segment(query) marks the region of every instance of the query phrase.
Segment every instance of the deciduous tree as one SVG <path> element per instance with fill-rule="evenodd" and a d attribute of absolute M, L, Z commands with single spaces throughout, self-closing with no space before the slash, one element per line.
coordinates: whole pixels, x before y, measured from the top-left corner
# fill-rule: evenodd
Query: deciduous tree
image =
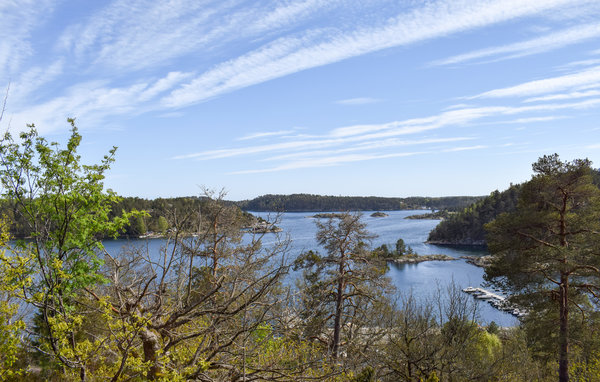
<path fill-rule="evenodd" d="M 98 271 L 102 262 L 99 256 L 103 248 L 100 238 L 106 235 L 115 234 L 127 223 L 129 216 L 109 219 L 110 205 L 118 199 L 114 192 L 104 190 L 103 182 L 105 174 L 113 160 L 116 148 L 111 149 L 99 164 L 83 165 L 77 152 L 81 139 L 73 120 L 69 119 L 72 129 L 70 137 L 65 148 L 61 148 L 58 143 L 50 143 L 38 135 L 32 124 L 28 132 L 21 133 L 18 142 L 14 140 L 10 133 L 6 133 L 0 144 L 0 181 L 2 188 L 2 196 L 10 201 L 14 207 L 15 216 L 26 223 L 32 235 L 31 240 L 19 240 L 11 250 L 13 255 L 0 258 L 4 282 L 13 286 L 11 293 L 25 304 L 39 309 L 43 330 L 38 333 L 37 350 L 53 357 L 61 367 L 75 371 L 83 382 L 86 378 L 88 357 L 98 344 L 89 338 L 79 335 L 83 321 L 78 300 L 86 291 L 104 280 Z"/>

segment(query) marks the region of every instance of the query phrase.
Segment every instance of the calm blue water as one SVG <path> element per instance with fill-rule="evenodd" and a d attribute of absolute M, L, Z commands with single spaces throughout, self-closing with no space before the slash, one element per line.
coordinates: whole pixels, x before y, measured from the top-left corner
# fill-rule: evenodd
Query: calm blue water
<path fill-rule="evenodd" d="M 483 282 L 483 269 L 469 264 L 461 259 L 454 261 L 434 261 L 396 266 L 391 265 L 388 274 L 399 293 L 411 293 L 419 298 L 429 298 L 434 296 L 440 288 L 444 289 L 448 284 L 453 282 L 462 289 L 468 286 L 481 286 Z M 428 212 L 429 211 L 388 211 L 389 216 L 382 218 L 370 217 L 371 212 L 364 212 L 363 218 L 367 225 L 369 231 L 377 236 L 371 243 L 373 248 L 385 243 L 393 248 L 397 239 L 401 238 L 419 254 L 445 254 L 457 258 L 464 255 L 486 255 L 486 251 L 472 251 L 425 244 L 428 234 L 439 222 L 438 220 L 415 220 L 403 219 L 409 215 Z M 283 234 L 288 235 L 292 240 L 289 256 L 291 260 L 304 250 L 319 249 L 315 239 L 316 227 L 309 211 L 300 213 L 284 213 L 277 225 L 283 229 Z M 517 324 L 518 320 L 509 314 L 495 309 L 485 302 L 477 301 L 482 323 L 493 321 L 502 326 L 512 326 Z M 127 241 L 123 240 L 105 241 L 105 248 L 112 254 L 116 254 Z M 161 239 L 135 241 L 140 245 L 147 245 L 150 251 L 157 251 L 165 241 Z M 266 234 L 262 243 L 267 246 L 276 239 L 276 234 Z M 270 217 L 268 213 L 253 213 L 264 218 Z"/>

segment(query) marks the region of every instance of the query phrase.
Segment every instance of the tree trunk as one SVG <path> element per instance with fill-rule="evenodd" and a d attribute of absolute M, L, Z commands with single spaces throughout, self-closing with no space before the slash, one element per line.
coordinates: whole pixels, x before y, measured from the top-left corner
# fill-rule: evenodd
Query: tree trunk
<path fill-rule="evenodd" d="M 339 355 L 339 347 L 341 327 L 341 318 L 343 310 L 343 306 L 344 280 L 344 263 L 343 258 L 340 263 L 339 270 L 339 276 L 337 292 L 336 301 L 336 306 L 334 320 L 334 331 L 332 347 L 332 355 L 334 359 L 337 359 Z"/>
<path fill-rule="evenodd" d="M 143 345 L 144 357 L 145 362 L 150 362 L 150 368 L 147 376 L 149 380 L 155 380 L 157 376 L 160 371 L 160 367 L 158 363 L 157 357 L 157 353 L 159 349 L 159 343 L 158 336 L 147 328 L 140 331 L 140 337 L 142 341 Z"/>
<path fill-rule="evenodd" d="M 81 366 L 80 369 L 80 378 L 81 382 L 85 382 L 86 380 L 86 371 L 85 366 Z"/>
<path fill-rule="evenodd" d="M 560 299 L 560 321 L 559 344 L 559 382 L 569 382 L 569 372 L 568 349 L 569 342 L 568 331 L 568 291 L 569 283 L 568 276 L 564 274 L 561 274 L 561 281 L 559 297 Z"/>

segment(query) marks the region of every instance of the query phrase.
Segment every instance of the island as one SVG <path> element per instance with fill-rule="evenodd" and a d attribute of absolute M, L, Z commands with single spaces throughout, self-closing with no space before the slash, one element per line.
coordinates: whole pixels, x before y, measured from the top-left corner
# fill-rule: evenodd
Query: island
<path fill-rule="evenodd" d="M 492 257 L 491 255 L 487 255 L 483 256 L 462 256 L 459 258 L 465 259 L 467 263 L 480 267 L 485 268 L 491 265 Z"/>
<path fill-rule="evenodd" d="M 414 264 L 427 261 L 449 261 L 458 260 L 457 258 L 446 255 L 440 254 L 422 255 L 412 254 L 409 254 L 389 260 L 389 261 L 398 264 Z"/>
<path fill-rule="evenodd" d="M 336 218 L 341 218 L 346 214 L 342 213 L 320 213 L 316 214 L 309 217 L 316 218 L 323 218 L 327 219 Z"/>
<path fill-rule="evenodd" d="M 438 211 L 428 213 L 411 215 L 410 215 L 404 218 L 407 219 L 413 219 L 434 220 L 443 220 L 449 217 L 450 212 L 446 210 L 440 210 Z"/>
<path fill-rule="evenodd" d="M 380 211 L 376 212 L 375 212 L 370 215 L 372 217 L 388 217 L 389 215 L 383 212 L 378 212 Z"/>

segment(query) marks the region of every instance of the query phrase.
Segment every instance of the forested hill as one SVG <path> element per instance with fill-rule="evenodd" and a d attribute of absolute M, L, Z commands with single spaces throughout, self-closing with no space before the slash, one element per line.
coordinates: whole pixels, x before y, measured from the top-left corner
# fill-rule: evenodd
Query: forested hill
<path fill-rule="evenodd" d="M 507 190 L 500 192 L 496 190 L 488 196 L 459 212 L 451 215 L 446 219 L 440 222 L 435 229 L 430 232 L 428 242 L 435 244 L 460 245 L 485 245 L 485 231 L 483 225 L 495 219 L 500 213 L 513 211 L 516 206 L 521 185 L 511 185 Z"/>
<path fill-rule="evenodd" d="M 405 198 L 393 197 L 383 197 L 327 196 L 307 194 L 275 195 L 268 194 L 254 199 L 235 203 L 242 209 L 248 211 L 300 212 L 341 211 L 397 210 L 410 209 L 445 209 L 453 211 L 459 211 L 484 197 L 464 196 L 434 197 L 409 197 Z"/>
<path fill-rule="evenodd" d="M 500 192 L 496 190 L 486 197 L 482 199 L 460 212 L 452 214 L 446 219 L 440 222 L 435 229 L 430 232 L 428 242 L 435 244 L 456 245 L 485 245 L 485 231 L 483 227 L 486 223 L 490 222 L 496 218 L 500 213 L 514 211 L 517 205 L 521 184 L 517 185 L 511 185 L 507 190 Z M 595 170 L 593 174 L 593 183 L 600 187 L 600 170 Z"/>
<path fill-rule="evenodd" d="M 204 213 L 206 198 L 202 197 L 191 197 L 159 198 L 151 200 L 137 197 L 124 197 L 111 205 L 109 216 L 112 219 L 120 215 L 124 212 L 129 212 L 135 210 L 147 212 L 147 216 L 139 216 L 130 220 L 130 224 L 124 227 L 120 235 L 135 237 L 149 233 L 160 233 L 169 230 L 176 221 L 179 226 L 185 226 L 184 222 L 190 220 L 190 216 Z M 22 215 L 15 213 L 17 209 L 15 205 L 6 200 L 0 200 L 0 216 L 5 216 L 10 223 L 10 233 L 12 237 L 17 238 L 27 237 L 32 235 L 31 229 L 26 223 Z M 254 217 L 250 214 L 239 210 L 242 223 L 248 225 L 252 224 Z M 223 201 L 223 205 L 233 205 L 234 202 Z"/>

